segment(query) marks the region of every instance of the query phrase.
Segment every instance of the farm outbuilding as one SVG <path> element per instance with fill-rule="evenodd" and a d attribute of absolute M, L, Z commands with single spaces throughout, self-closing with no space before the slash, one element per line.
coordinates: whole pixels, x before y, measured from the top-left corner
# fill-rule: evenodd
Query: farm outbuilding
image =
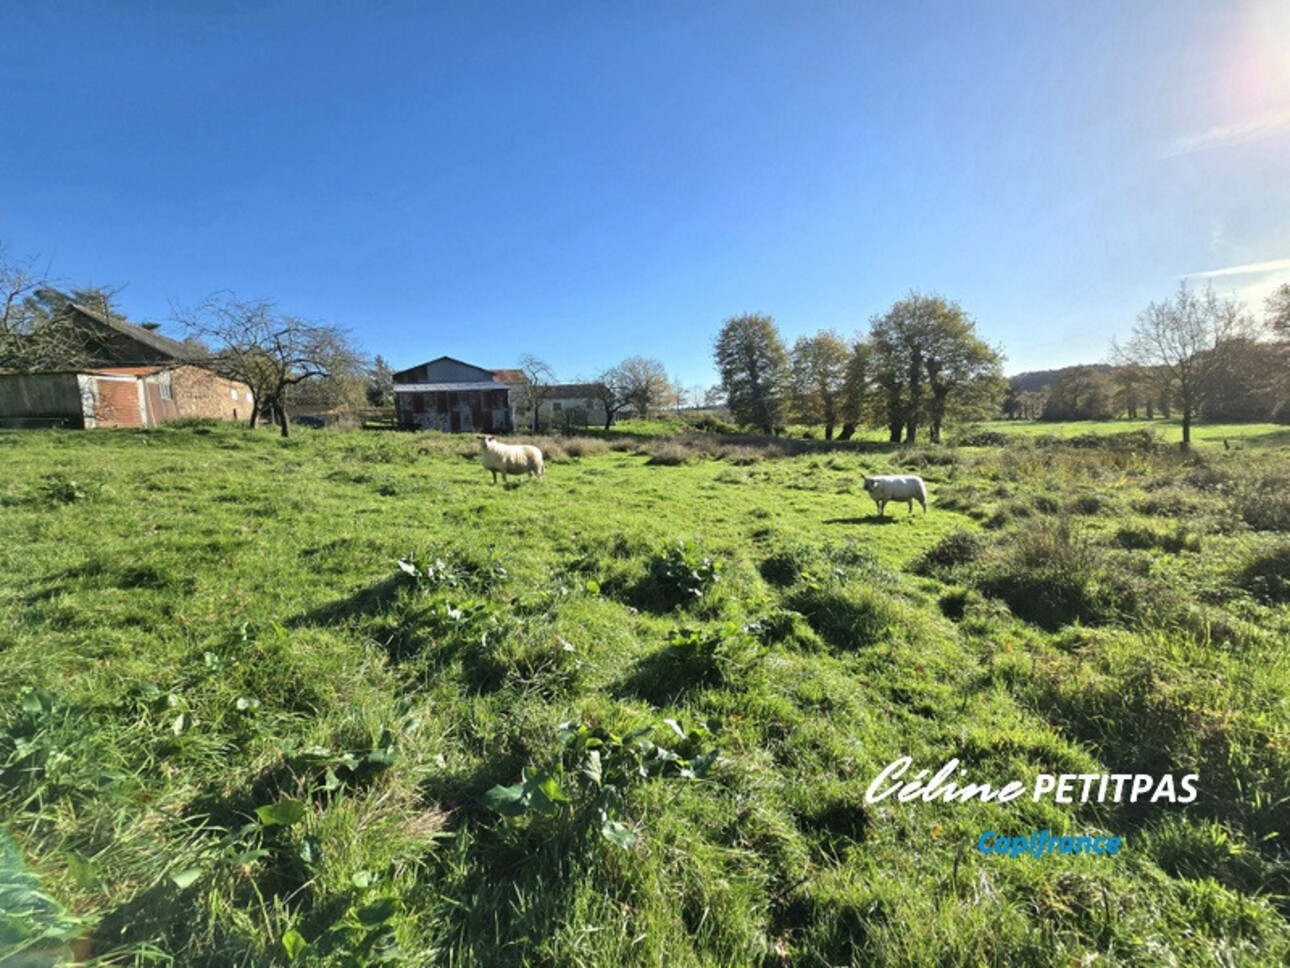
<path fill-rule="evenodd" d="M 226 379 L 198 364 L 198 349 L 161 335 L 154 326 L 139 326 L 69 301 L 62 311 L 69 335 L 68 351 L 77 359 L 63 368 L 20 372 L 0 372 L 0 426 L 89 428 L 104 427 L 151 427 L 168 421 L 192 416 L 236 421 L 250 416 L 254 403 L 252 392 L 246 384 Z"/>
<path fill-rule="evenodd" d="M 393 374 L 393 384 L 398 426 L 409 429 L 429 429 L 447 432 L 478 433 L 510 433 L 514 428 L 510 386 L 498 379 L 495 372 L 445 356 Z"/>
<path fill-rule="evenodd" d="M 235 421 L 249 415 L 254 404 L 250 388 L 196 366 L 181 365 L 168 367 L 156 366 L 88 368 L 74 371 L 0 374 L 0 427 L 64 427 L 74 429 L 105 427 L 152 427 L 168 421 L 194 416 Z"/>

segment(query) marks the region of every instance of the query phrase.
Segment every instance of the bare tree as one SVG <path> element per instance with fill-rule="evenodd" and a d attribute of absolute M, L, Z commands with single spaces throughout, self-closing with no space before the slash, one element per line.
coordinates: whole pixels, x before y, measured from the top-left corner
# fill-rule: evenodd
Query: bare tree
<path fill-rule="evenodd" d="M 1181 411 L 1183 448 L 1189 448 L 1192 422 L 1202 410 L 1215 371 L 1221 363 L 1224 344 L 1234 339 L 1248 337 L 1253 331 L 1253 323 L 1240 302 L 1233 298 L 1219 299 L 1208 286 L 1200 293 L 1193 292 L 1184 280 L 1173 299 L 1151 304 L 1139 314 L 1137 323 L 1126 344 L 1112 343 L 1112 357 L 1119 364 L 1155 368 Z"/>
<path fill-rule="evenodd" d="M 247 384 L 255 397 L 249 424 L 256 427 L 260 411 L 271 413 L 285 438 L 289 433 L 287 403 L 288 389 L 310 380 L 333 380 L 361 371 L 361 360 L 343 329 L 277 313 L 273 303 L 265 301 L 243 301 L 228 291 L 211 296 L 193 310 L 175 313 L 193 338 L 212 345 L 212 355 L 197 362 L 227 378 Z"/>
<path fill-rule="evenodd" d="M 550 394 L 551 388 L 555 381 L 554 371 L 549 364 L 532 354 L 526 354 L 519 359 L 519 367 L 525 376 L 526 382 L 520 409 L 528 408 L 530 415 L 530 425 L 532 432 L 537 433 L 539 429 L 540 407 Z"/>
<path fill-rule="evenodd" d="M 55 289 L 44 272 L 37 270 L 35 258 L 13 259 L 4 245 L 0 244 L 0 356 L 0 368 L 27 372 L 73 368 L 95 363 L 93 349 L 87 342 L 84 332 L 74 325 L 69 307 L 76 297 Z"/>
<path fill-rule="evenodd" d="M 594 399 L 602 404 L 605 413 L 605 431 L 609 430 L 619 412 L 629 404 L 629 381 L 619 365 L 602 371 L 596 376 L 594 384 Z"/>

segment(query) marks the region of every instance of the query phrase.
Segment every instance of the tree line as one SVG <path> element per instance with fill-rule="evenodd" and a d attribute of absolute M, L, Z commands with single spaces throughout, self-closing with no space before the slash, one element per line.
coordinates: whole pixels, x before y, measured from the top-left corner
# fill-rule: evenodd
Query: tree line
<path fill-rule="evenodd" d="M 1283 284 L 1267 298 L 1262 326 L 1236 297 L 1219 297 L 1208 286 L 1198 292 L 1183 282 L 1172 297 L 1153 303 L 1143 310 L 1127 340 L 1111 344 L 1112 365 L 1071 367 L 1059 372 L 1043 391 L 1010 386 L 1001 405 L 1005 416 L 1055 420 L 1102 420 L 1125 416 L 1131 419 L 1179 416 L 1184 445 L 1189 444 L 1192 421 L 1202 418 L 1214 421 L 1290 421 L 1290 284 Z"/>
<path fill-rule="evenodd" d="M 734 421 L 770 433 L 789 422 L 823 426 L 825 439 L 849 439 L 861 425 L 886 428 L 890 442 L 916 442 L 924 430 L 930 442 L 940 442 L 947 421 L 993 416 L 1006 386 L 1002 373 L 1003 353 L 979 337 L 974 320 L 956 303 L 940 296 L 912 292 L 883 315 L 871 318 L 868 331 L 847 340 L 831 329 L 798 338 L 790 349 L 785 346 L 772 317 L 758 313 L 728 318 L 715 341 L 714 356 L 729 411 Z"/>

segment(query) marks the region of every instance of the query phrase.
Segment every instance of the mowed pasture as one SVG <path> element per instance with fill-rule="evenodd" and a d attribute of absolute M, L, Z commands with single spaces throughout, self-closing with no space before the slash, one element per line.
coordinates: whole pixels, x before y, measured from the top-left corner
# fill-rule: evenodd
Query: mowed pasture
<path fill-rule="evenodd" d="M 547 477 L 493 486 L 471 438 L 385 432 L 302 432 L 289 439 L 243 428 L 197 425 L 142 431 L 0 433 L 0 815 L 0 945 L 35 953 L 75 949 L 98 964 L 249 965 L 1281 965 L 1290 957 L 1290 450 L 1256 434 L 1189 453 L 1141 434 L 940 448 L 682 437 L 545 439 Z M 869 784 L 900 756 L 931 772 L 957 757 L 973 782 L 1033 784 L 1038 774 L 1199 774 L 1196 802 L 865 802 Z M 1120 856 L 997 857 L 976 850 L 981 833 L 1027 834 L 1122 836 Z M 861 486 L 864 473 L 918 473 L 928 481 L 930 513 L 893 505 L 881 521 Z"/>

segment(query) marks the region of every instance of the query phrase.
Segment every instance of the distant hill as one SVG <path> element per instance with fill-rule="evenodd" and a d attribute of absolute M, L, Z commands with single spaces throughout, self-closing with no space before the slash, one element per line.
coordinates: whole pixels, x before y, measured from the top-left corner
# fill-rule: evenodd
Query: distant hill
<path fill-rule="evenodd" d="M 1076 369 L 1091 368 L 1103 374 L 1109 374 L 1115 368 L 1109 364 L 1085 364 L 1050 370 L 1030 371 L 1015 375 L 1008 378 L 1010 386 L 1017 392 L 1035 392 L 1051 385 L 1064 375 Z"/>

